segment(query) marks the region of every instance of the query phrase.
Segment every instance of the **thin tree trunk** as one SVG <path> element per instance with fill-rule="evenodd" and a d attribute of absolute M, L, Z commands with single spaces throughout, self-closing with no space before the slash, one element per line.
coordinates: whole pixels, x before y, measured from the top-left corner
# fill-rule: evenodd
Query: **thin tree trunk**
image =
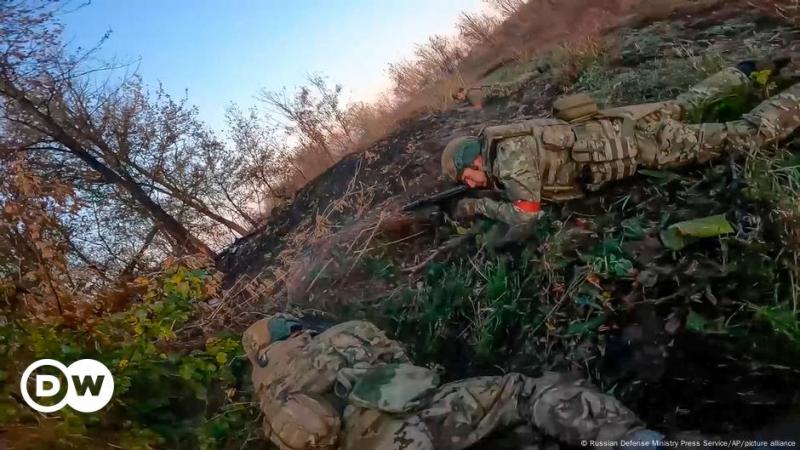
<path fill-rule="evenodd" d="M 145 237 L 144 242 L 142 246 L 123 270 L 120 275 L 123 279 L 132 276 L 138 264 L 153 241 L 159 230 L 158 226 L 153 226 Z"/>
<path fill-rule="evenodd" d="M 100 174 L 106 181 L 117 185 L 129 193 L 132 197 L 148 214 L 155 221 L 168 233 L 173 236 L 178 244 L 189 253 L 201 253 L 213 257 L 214 253 L 207 245 L 192 235 L 186 228 L 146 194 L 142 188 L 134 181 L 119 174 L 89 153 L 80 142 L 70 135 L 56 122 L 54 118 L 40 111 L 32 101 L 26 97 L 24 93 L 6 79 L 0 78 L 0 92 L 17 101 L 24 111 L 32 115 L 44 124 L 51 137 L 62 144 L 74 155 Z"/>
<path fill-rule="evenodd" d="M 127 163 L 142 175 L 165 187 L 168 191 L 168 194 L 177 199 L 209 218 L 221 224 L 238 233 L 242 236 L 248 233 L 247 229 L 237 223 L 222 216 L 212 211 L 203 202 L 183 193 L 180 189 L 164 180 L 159 177 L 155 177 L 147 171 L 127 159 Z"/>
<path fill-rule="evenodd" d="M 231 205 L 237 212 L 241 216 L 249 223 L 254 227 L 257 225 L 256 221 L 233 200 L 228 191 L 225 187 L 220 184 L 220 188 L 228 201 Z"/>

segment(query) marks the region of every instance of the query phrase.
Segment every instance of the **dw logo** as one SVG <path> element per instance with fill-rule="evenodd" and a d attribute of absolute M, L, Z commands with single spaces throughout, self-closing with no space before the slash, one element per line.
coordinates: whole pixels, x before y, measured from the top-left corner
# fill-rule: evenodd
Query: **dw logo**
<path fill-rule="evenodd" d="M 84 359 L 76 361 L 68 367 L 58 361 L 50 359 L 41 359 L 28 366 L 21 377 L 20 388 L 24 400 L 31 408 L 43 413 L 55 412 L 67 405 L 78 411 L 88 413 L 97 411 L 104 407 L 111 399 L 114 389 L 114 383 L 113 376 L 105 365 L 93 359 Z M 54 367 L 60 371 L 66 381 L 66 393 L 61 400 L 52 405 L 43 405 L 35 401 L 28 391 L 28 381 L 35 370 L 47 366 Z M 55 397 L 62 391 L 61 380 L 57 375 L 39 374 L 34 377 L 35 395 L 38 399 Z"/>

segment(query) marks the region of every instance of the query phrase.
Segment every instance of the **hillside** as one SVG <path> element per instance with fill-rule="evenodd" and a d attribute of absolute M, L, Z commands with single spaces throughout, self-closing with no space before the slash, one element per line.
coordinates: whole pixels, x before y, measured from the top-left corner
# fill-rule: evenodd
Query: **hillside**
<path fill-rule="evenodd" d="M 796 27 L 742 3 L 723 2 L 706 9 L 681 10 L 655 20 L 643 17 L 608 27 L 602 36 L 577 39 L 567 46 L 544 46 L 534 57 L 513 59 L 495 68 L 476 84 L 499 83 L 522 77 L 528 81 L 506 97 L 488 99 L 482 110 L 466 107 L 425 113 L 404 122 L 391 135 L 344 159 L 303 188 L 290 203 L 274 212 L 265 226 L 227 249 L 217 260 L 225 273 L 226 296 L 208 307 L 210 328 L 241 330 L 263 313 L 285 309 L 330 320 L 370 318 L 412 347 L 419 362 L 444 365 L 446 379 L 511 371 L 571 370 L 585 373 L 607 390 L 611 390 L 655 428 L 664 431 L 697 429 L 711 434 L 758 428 L 797 411 L 800 404 L 800 332 L 795 315 L 800 297 L 800 234 L 798 155 L 792 143 L 773 152 L 730 159 L 680 172 L 644 172 L 582 200 L 548 206 L 537 239 L 509 253 L 494 253 L 482 244 L 493 238 L 490 224 L 474 239 L 456 237 L 464 230 L 451 223 L 437 225 L 399 212 L 401 206 L 414 197 L 444 188 L 438 180 L 440 150 L 454 136 L 477 133 L 483 126 L 551 115 L 551 104 L 560 93 L 588 92 L 607 106 L 671 99 L 688 87 L 724 66 L 797 48 L 800 41 Z M 668 224 L 723 213 L 736 230 L 728 236 L 700 240 L 677 252 L 664 248 L 657 236 Z"/>

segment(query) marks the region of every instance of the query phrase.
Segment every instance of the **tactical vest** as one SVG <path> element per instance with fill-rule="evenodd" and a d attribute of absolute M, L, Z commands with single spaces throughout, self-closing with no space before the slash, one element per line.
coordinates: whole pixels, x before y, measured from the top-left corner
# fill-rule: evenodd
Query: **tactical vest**
<path fill-rule="evenodd" d="M 612 117 L 595 117 L 595 119 L 578 124 L 573 127 L 576 138 L 572 151 L 572 158 L 580 165 L 583 184 L 589 191 L 595 191 L 601 188 L 606 183 L 628 177 L 634 174 L 638 165 L 636 158 L 638 150 L 635 140 L 634 122 Z"/>
<path fill-rule="evenodd" d="M 487 127 L 482 133 L 486 161 L 493 161 L 498 142 L 504 139 L 528 135 L 533 136 L 538 148 L 530 150 L 538 152 L 541 169 L 542 199 L 554 201 L 564 201 L 585 196 L 583 188 L 593 192 L 608 182 L 628 177 L 635 173 L 637 165 L 637 149 L 634 130 L 635 121 L 597 111 L 588 115 L 582 114 L 576 124 L 556 119 L 537 119 L 501 126 Z"/>
<path fill-rule="evenodd" d="M 332 327 L 314 338 L 307 332 L 283 341 L 276 342 L 259 351 L 260 355 L 253 354 L 254 349 L 249 345 L 245 346 L 253 364 L 252 379 L 259 406 L 264 414 L 264 432 L 266 437 L 281 450 L 335 450 L 338 446 L 339 436 L 342 426 L 342 412 L 340 407 L 349 392 L 336 392 L 337 381 L 341 381 L 340 372 L 353 367 L 366 368 L 391 363 L 405 368 L 410 362 L 401 345 L 390 339 L 370 322 L 350 321 Z M 404 392 L 407 396 L 388 405 L 400 411 L 405 406 L 404 399 L 408 405 L 425 386 L 419 383 Z M 362 397 L 368 397 L 375 387 L 367 385 L 359 388 Z M 407 369 L 403 373 L 412 372 Z"/>
<path fill-rule="evenodd" d="M 535 152 L 540 161 L 541 173 L 542 198 L 551 201 L 563 201 L 583 197 L 584 193 L 580 186 L 576 181 L 576 169 L 574 161 L 570 158 L 570 152 L 575 142 L 575 138 L 571 125 L 564 121 L 555 119 L 535 119 L 506 125 L 487 127 L 482 132 L 484 159 L 487 163 L 488 172 L 492 173 L 492 166 L 498 143 L 502 140 L 515 137 L 530 136 L 534 138 L 536 148 L 531 148 L 530 152 Z"/>

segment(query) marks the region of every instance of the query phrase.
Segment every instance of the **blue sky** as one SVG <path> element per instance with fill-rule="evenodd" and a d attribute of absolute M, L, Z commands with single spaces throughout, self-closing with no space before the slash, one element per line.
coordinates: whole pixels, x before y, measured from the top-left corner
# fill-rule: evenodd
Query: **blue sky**
<path fill-rule="evenodd" d="M 90 5 L 62 17 L 66 36 L 75 45 L 91 46 L 109 29 L 113 33 L 101 52 L 105 56 L 115 56 L 126 61 L 141 59 L 140 72 L 148 84 L 163 83 L 168 92 L 178 95 L 188 88 L 190 101 L 198 106 L 204 120 L 218 130 L 224 125 L 224 110 L 232 101 L 246 106 L 256 103 L 254 97 L 262 88 L 277 90 L 284 86 L 290 89 L 302 82 L 307 73 L 320 72 L 343 85 L 352 98 L 368 100 L 388 85 L 386 71 L 388 63 L 411 55 L 415 44 L 435 33 L 453 33 L 455 21 L 461 11 L 476 11 L 482 7 L 480 0 L 283 0 L 93 0 Z"/>

